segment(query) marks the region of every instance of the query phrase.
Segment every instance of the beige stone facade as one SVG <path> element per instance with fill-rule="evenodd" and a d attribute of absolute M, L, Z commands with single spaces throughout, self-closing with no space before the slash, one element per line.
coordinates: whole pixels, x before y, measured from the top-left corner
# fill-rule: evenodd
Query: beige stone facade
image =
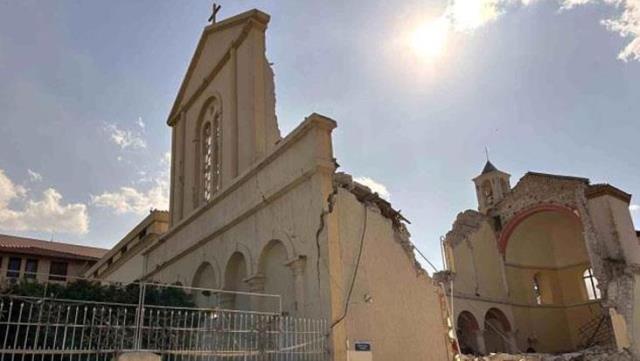
<path fill-rule="evenodd" d="M 140 256 L 107 268 L 112 275 L 142 260 L 144 280 L 198 287 L 281 295 L 281 312 L 297 317 L 327 319 L 330 325 L 329 342 L 333 360 L 347 360 L 356 340 L 371 342 L 374 360 L 443 360 L 451 358 L 446 322 L 442 312 L 442 293 L 416 261 L 403 218 L 390 204 L 346 174 L 338 173 L 332 143 L 332 132 L 337 126 L 335 120 L 313 113 L 285 137 L 281 137 L 276 118 L 273 73 L 265 56 L 265 33 L 270 18 L 267 14 L 253 10 L 211 25 L 205 28 L 168 119 L 172 134 L 171 194 L 168 231 L 139 252 Z M 275 306 L 256 297 L 236 295 L 221 299 L 223 307 L 241 310 L 273 310 Z"/>
<path fill-rule="evenodd" d="M 640 354 L 640 297 L 640 244 L 633 226 L 629 210 L 630 195 L 606 184 L 591 184 L 588 179 L 529 172 L 511 189 L 509 175 L 500 171 L 488 162 L 481 175 L 474 179 L 478 196 L 479 211 L 468 210 L 459 214 L 443 243 L 448 272 L 440 276 L 454 280 L 447 291 L 454 294 L 454 310 L 458 339 L 463 352 L 472 353 L 537 351 L 554 353 L 573 351 L 596 344 L 614 344 Z"/>
<path fill-rule="evenodd" d="M 98 279 L 126 284 L 141 279 L 144 275 L 144 263 L 143 254 L 144 250 L 152 246 L 158 240 L 160 236 L 167 232 L 169 225 L 169 213 L 166 211 L 152 210 L 149 215 L 145 218 L 107 252 L 104 255 L 101 259 L 84 272 L 84 277 L 91 279 Z"/>

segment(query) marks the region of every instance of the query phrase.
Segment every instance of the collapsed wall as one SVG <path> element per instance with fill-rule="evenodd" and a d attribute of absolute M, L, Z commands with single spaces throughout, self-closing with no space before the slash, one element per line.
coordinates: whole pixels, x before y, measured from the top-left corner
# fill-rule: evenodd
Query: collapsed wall
<path fill-rule="evenodd" d="M 337 341 L 347 345 L 347 359 L 355 359 L 363 354 L 354 350 L 354 342 L 360 340 L 370 342 L 372 358 L 380 360 L 429 360 L 438 361 L 452 358 L 447 324 L 444 318 L 443 299 L 441 291 L 415 257 L 413 244 L 406 226 L 409 221 L 387 201 L 367 187 L 353 180 L 347 173 L 335 173 L 334 178 L 335 209 L 332 214 L 337 226 L 336 238 L 329 238 L 329 243 L 338 244 L 341 271 L 340 288 L 344 290 L 340 309 L 347 315 L 338 325 L 344 327 L 346 339 Z"/>

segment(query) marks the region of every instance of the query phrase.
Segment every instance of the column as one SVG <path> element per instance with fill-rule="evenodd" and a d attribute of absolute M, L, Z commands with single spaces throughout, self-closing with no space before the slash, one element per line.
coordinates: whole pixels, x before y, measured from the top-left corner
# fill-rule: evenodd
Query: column
<path fill-rule="evenodd" d="M 234 308 L 235 300 L 235 295 L 232 293 L 221 293 L 219 296 L 219 304 L 222 309 L 232 309 Z"/>
<path fill-rule="evenodd" d="M 249 292 L 254 293 L 264 293 L 265 276 L 259 273 L 258 273 L 246 279 L 249 286 Z M 252 311 L 259 311 L 263 312 L 267 311 L 269 312 L 273 312 L 273 306 L 270 304 L 265 305 L 266 298 L 256 295 L 250 296 L 249 304 Z"/>
<path fill-rule="evenodd" d="M 520 353 L 514 333 L 510 331 L 511 332 L 506 332 L 506 334 L 508 345 L 508 351 L 513 354 Z"/>
<path fill-rule="evenodd" d="M 299 256 L 299 257 L 287 263 L 293 274 L 295 295 L 295 308 L 293 311 L 299 316 L 304 314 L 305 303 L 304 280 L 304 271 L 306 263 L 306 256 Z"/>
<path fill-rule="evenodd" d="M 475 330 L 475 335 L 477 347 L 477 350 L 480 355 L 485 355 L 487 354 L 484 336 L 484 330 Z"/>

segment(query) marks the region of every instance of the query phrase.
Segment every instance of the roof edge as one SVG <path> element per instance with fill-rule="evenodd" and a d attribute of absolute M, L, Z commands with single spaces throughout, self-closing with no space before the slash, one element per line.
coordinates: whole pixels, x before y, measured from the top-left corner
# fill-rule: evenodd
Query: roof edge
<path fill-rule="evenodd" d="M 560 175 L 547 173 L 528 171 L 523 177 L 528 175 L 533 176 L 545 177 L 556 178 L 565 180 L 569 180 L 578 181 L 588 184 L 590 183 L 590 179 L 583 177 L 578 177 L 574 176 Z"/>
<path fill-rule="evenodd" d="M 609 184 L 595 184 L 588 187 L 585 194 L 588 199 L 598 198 L 597 197 L 608 195 L 623 201 L 623 202 L 630 203 L 632 195 L 621 190 L 620 189 Z"/>

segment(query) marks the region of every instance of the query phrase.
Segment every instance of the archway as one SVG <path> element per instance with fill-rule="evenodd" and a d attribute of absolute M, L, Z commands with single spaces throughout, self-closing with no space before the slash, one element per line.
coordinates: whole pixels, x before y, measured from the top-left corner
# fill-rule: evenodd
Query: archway
<path fill-rule="evenodd" d="M 502 311 L 496 308 L 491 308 L 486 312 L 484 323 L 484 335 L 486 352 L 491 353 L 497 353 L 501 352 L 506 353 L 510 352 L 510 345 L 511 340 L 510 337 L 511 327 L 509 321 Z"/>
<path fill-rule="evenodd" d="M 464 354 L 477 355 L 481 354 L 480 348 L 478 344 L 478 336 L 480 329 L 476 318 L 468 311 L 462 311 L 458 317 L 457 322 L 457 333 L 460 350 L 460 352 Z"/>
<path fill-rule="evenodd" d="M 245 280 L 247 277 L 247 264 L 244 255 L 239 252 L 234 252 L 228 261 L 225 270 L 225 280 L 224 289 L 232 291 L 249 292 L 249 288 Z M 250 298 L 248 295 L 236 294 L 226 294 L 224 297 L 224 307 L 240 310 L 250 310 Z"/>
<path fill-rule="evenodd" d="M 194 275 L 192 283 L 192 287 L 196 288 L 211 289 L 217 289 L 217 278 L 216 273 L 212 265 L 208 262 L 205 262 L 200 265 Z M 217 306 L 219 303 L 218 295 L 208 290 L 203 290 L 193 289 L 192 294 L 195 302 L 198 307 L 209 308 Z"/>
<path fill-rule="evenodd" d="M 258 267 L 259 271 L 264 277 L 264 292 L 268 294 L 275 294 L 281 296 L 282 306 L 282 311 L 287 313 L 292 314 L 297 310 L 294 281 L 292 270 L 286 264 L 288 258 L 287 251 L 283 243 L 277 240 L 271 240 L 264 248 L 261 253 Z M 270 304 L 278 301 L 276 299 L 271 298 L 263 300 L 268 303 L 262 305 L 266 309 L 271 310 L 279 308 L 277 304 Z"/>
<path fill-rule="evenodd" d="M 582 273 L 590 262 L 582 231 L 582 226 L 578 218 L 573 213 L 559 210 L 545 210 L 529 214 L 526 218 L 518 219 L 515 225 L 510 227 L 510 237 L 505 240 L 505 263 L 507 270 L 507 277 L 510 281 L 510 289 L 516 289 L 520 292 L 514 292 L 515 301 L 536 305 L 573 305 L 587 301 L 583 290 Z"/>
<path fill-rule="evenodd" d="M 506 225 L 500 240 L 500 246 L 503 247 L 506 277 L 510 292 L 509 297 L 514 306 L 514 317 L 519 329 L 527 329 L 527 334 L 520 334 L 520 344 L 524 345 L 526 340 L 534 343 L 529 346 L 540 352 L 549 352 L 572 351 L 578 348 L 582 334 L 579 328 L 600 316 L 600 307 L 587 298 L 583 278 L 583 271 L 591 265 L 584 237 L 582 223 L 577 214 L 569 208 L 556 205 L 540 205 L 520 212 Z"/>

